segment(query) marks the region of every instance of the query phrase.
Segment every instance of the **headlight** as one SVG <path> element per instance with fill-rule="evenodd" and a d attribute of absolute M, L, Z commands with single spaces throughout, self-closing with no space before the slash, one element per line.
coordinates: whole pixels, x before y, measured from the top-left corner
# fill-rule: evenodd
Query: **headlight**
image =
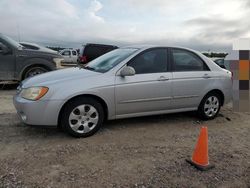
<path fill-rule="evenodd" d="M 61 58 L 53 58 L 53 60 L 55 63 L 57 68 L 61 68 L 62 67 L 61 64 L 61 62 L 65 59 Z"/>
<path fill-rule="evenodd" d="M 21 91 L 20 96 L 23 98 L 30 100 L 38 100 L 44 96 L 48 91 L 49 89 L 46 87 L 31 87 L 29 88 L 23 88 Z"/>

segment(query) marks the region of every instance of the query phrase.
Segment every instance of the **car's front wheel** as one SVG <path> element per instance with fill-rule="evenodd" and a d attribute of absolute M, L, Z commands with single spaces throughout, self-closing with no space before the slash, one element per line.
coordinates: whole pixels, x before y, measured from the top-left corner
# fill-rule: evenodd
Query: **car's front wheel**
<path fill-rule="evenodd" d="M 217 93 L 216 92 L 212 92 L 210 93 L 209 93 L 204 97 L 199 106 L 198 111 L 199 114 L 202 119 L 207 120 L 212 119 L 216 117 L 220 110 L 220 108 L 222 104 L 221 100 L 221 96 Z"/>
<path fill-rule="evenodd" d="M 24 79 L 27 79 L 25 78 L 36 76 L 36 75 L 44 73 L 49 71 L 48 69 L 41 66 L 35 66 L 30 68 L 26 71 L 25 72 L 23 76 Z"/>
<path fill-rule="evenodd" d="M 61 119 L 62 117 L 61 122 L 62 127 L 66 132 L 75 137 L 87 137 L 92 135 L 98 131 L 102 124 L 104 119 L 104 112 L 101 104 L 97 101 L 91 98 L 87 97 L 81 97 L 68 102 L 65 106 L 63 112 L 62 110 Z"/>

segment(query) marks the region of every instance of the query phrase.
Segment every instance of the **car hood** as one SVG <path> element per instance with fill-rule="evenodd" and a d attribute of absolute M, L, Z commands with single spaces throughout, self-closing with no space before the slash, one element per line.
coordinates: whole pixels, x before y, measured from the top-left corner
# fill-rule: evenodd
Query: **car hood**
<path fill-rule="evenodd" d="M 40 47 L 38 51 L 50 53 L 54 54 L 58 54 L 58 52 L 54 50 L 44 47 Z"/>
<path fill-rule="evenodd" d="M 21 84 L 21 85 L 23 88 L 27 88 L 33 86 L 50 86 L 48 85 L 59 83 L 57 82 L 62 83 L 66 81 L 80 79 L 101 75 L 103 73 L 100 73 L 92 71 L 77 67 L 73 67 L 75 68 L 67 68 L 46 73 L 29 78 L 24 80 Z"/>
<path fill-rule="evenodd" d="M 26 49 L 24 49 L 18 50 L 18 53 L 22 55 L 35 56 L 39 56 L 37 57 L 44 56 L 48 56 L 56 58 L 56 57 L 61 58 L 63 57 L 55 51 L 49 49 L 43 48 L 42 48 L 38 50 Z"/>

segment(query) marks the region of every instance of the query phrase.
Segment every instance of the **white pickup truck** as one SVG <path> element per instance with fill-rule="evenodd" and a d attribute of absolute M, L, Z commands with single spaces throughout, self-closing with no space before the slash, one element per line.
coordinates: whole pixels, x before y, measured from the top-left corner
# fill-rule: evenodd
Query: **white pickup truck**
<path fill-rule="evenodd" d="M 78 54 L 76 50 L 72 49 L 65 49 L 59 52 L 59 54 L 63 56 L 64 60 L 63 59 L 62 64 L 77 64 Z"/>

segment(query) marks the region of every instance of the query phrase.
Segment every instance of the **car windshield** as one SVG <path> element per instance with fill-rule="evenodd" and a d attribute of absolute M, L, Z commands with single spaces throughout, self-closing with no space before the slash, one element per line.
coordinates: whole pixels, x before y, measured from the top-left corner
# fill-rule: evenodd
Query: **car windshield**
<path fill-rule="evenodd" d="M 86 65 L 85 69 L 92 70 L 98 72 L 104 73 L 110 70 L 135 52 L 136 51 L 139 49 L 131 48 L 120 48 L 122 49 L 117 49 L 107 53 L 95 59 Z"/>
<path fill-rule="evenodd" d="M 5 40 L 14 47 L 19 48 L 23 48 L 23 46 L 22 45 L 11 38 L 5 35 L 1 37 L 5 38 L 3 39 Z"/>

